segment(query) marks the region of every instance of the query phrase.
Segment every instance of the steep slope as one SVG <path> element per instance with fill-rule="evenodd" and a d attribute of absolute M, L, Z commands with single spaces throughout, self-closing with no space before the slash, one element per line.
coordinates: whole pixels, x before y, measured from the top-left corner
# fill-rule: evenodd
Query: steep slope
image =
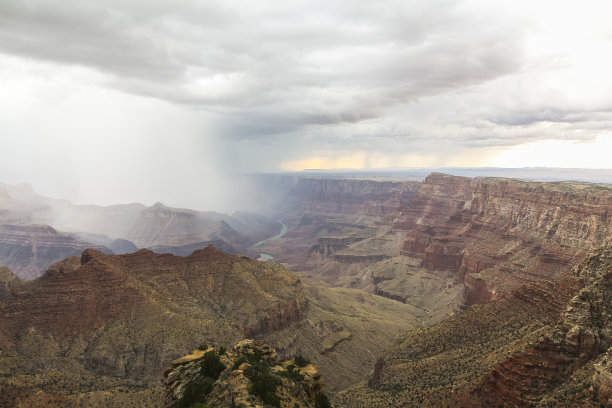
<path fill-rule="evenodd" d="M 266 334 L 261 337 L 268 343 L 274 345 L 281 358 L 290 358 L 297 354 L 303 354 L 317 366 L 325 378 L 326 391 L 335 392 L 363 381 L 369 376 L 377 357 L 392 345 L 396 336 L 405 331 L 419 326 L 424 315 L 418 308 L 353 289 L 305 285 L 305 293 L 309 306 L 302 320 L 284 329 Z"/>
<path fill-rule="evenodd" d="M 524 285 L 505 298 L 485 305 L 475 305 L 438 325 L 408 333 L 406 337 L 378 361 L 375 372 L 368 385 L 355 388 L 341 396 L 342 405 L 350 407 L 388 407 L 414 404 L 425 407 L 453 406 L 465 407 L 598 406 L 600 402 L 606 404 L 609 397 L 607 354 L 612 342 L 612 311 L 609 300 L 612 293 L 612 248 L 605 247 L 591 252 L 572 274 L 555 281 L 541 281 Z"/>
<path fill-rule="evenodd" d="M 78 255 L 84 250 L 91 247 L 109 253 L 113 251 L 103 246 L 97 246 L 79 239 L 71 234 L 60 232 L 47 225 L 0 225 L 0 265 L 9 267 L 20 279 L 24 280 L 36 278 L 43 271 L 52 264 L 70 256 Z"/>
<path fill-rule="evenodd" d="M 465 304 L 485 303 L 526 283 L 556 277 L 568 272 L 584 255 L 590 247 L 612 243 L 612 186 L 566 182 L 545 183 L 516 180 L 484 178 L 469 179 L 436 173 L 426 178 L 414 200 L 394 214 L 393 226 L 408 231 L 401 254 L 419 259 L 427 270 L 453 273 L 466 287 Z"/>

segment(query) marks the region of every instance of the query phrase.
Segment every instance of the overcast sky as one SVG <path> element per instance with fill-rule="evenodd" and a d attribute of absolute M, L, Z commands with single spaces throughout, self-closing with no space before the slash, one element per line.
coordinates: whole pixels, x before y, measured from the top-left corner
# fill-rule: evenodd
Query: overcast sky
<path fill-rule="evenodd" d="M 612 167 L 612 8 L 609 1 L 487 1 L 409 0 L 387 1 L 285 1 L 31 0 L 0 0 L 0 181 L 27 181 L 44 194 L 85 202 L 111 203 L 136 201 L 219 209 L 219 197 L 226 196 L 223 173 L 344 167 L 365 168 L 392 167 L 487 166 Z"/>

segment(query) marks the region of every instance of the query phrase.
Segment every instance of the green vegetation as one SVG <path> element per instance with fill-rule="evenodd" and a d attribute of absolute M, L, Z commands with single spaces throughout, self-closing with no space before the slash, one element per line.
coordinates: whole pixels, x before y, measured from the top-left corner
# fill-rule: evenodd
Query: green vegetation
<path fill-rule="evenodd" d="M 221 362 L 219 356 L 216 351 L 210 351 L 205 353 L 202 359 L 200 372 L 203 377 L 208 377 L 212 378 L 216 380 L 219 376 L 221 372 L 226 368 Z"/>
<path fill-rule="evenodd" d="M 185 390 L 183 395 L 177 404 L 177 407 L 182 408 L 189 408 L 191 407 L 212 391 L 213 384 L 215 379 L 209 377 L 205 377 L 198 380 L 190 382 L 186 385 Z"/>
<path fill-rule="evenodd" d="M 200 403 L 212 390 L 214 382 L 217 380 L 220 374 L 225 368 L 216 351 L 212 350 L 204 354 L 200 364 L 200 371 L 201 377 L 188 383 L 185 388 L 184 394 L 179 400 L 176 407 L 183 408 L 202 408 L 207 406 Z"/>
<path fill-rule="evenodd" d="M 198 347 L 198 349 L 204 351 L 208 349 L 208 345 L 205 343 L 201 343 Z"/>
<path fill-rule="evenodd" d="M 309 364 L 311 362 L 301 355 L 296 355 L 294 360 L 296 365 L 299 367 L 303 367 Z"/>
<path fill-rule="evenodd" d="M 322 393 L 315 398 L 315 408 L 331 408 L 331 405 L 326 395 Z"/>
<path fill-rule="evenodd" d="M 244 375 L 253 383 L 249 391 L 251 394 L 260 397 L 263 402 L 276 407 L 280 407 L 280 399 L 276 394 L 276 389 L 282 382 L 279 377 L 270 373 L 270 367 L 266 364 L 260 361 L 245 370 Z"/>
<path fill-rule="evenodd" d="M 304 377 L 300 372 L 295 370 L 295 365 L 291 364 L 286 367 L 286 370 L 279 372 L 280 375 L 291 380 L 295 382 L 303 381 Z"/>
<path fill-rule="evenodd" d="M 271 373 L 269 364 L 262 360 L 262 351 L 253 347 L 253 354 L 245 355 L 236 360 L 233 366 L 233 370 L 237 368 L 242 364 L 246 362 L 251 366 L 244 371 L 244 375 L 251 381 L 252 385 L 249 391 L 250 394 L 258 396 L 264 403 L 276 407 L 280 407 L 280 399 L 276 394 L 276 389 L 282 382 L 280 377 Z"/>

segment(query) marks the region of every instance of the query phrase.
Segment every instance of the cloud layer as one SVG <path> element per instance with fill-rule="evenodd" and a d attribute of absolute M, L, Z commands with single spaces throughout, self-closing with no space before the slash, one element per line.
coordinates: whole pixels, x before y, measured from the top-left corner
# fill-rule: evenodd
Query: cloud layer
<path fill-rule="evenodd" d="M 0 84 L 10 92 L 0 99 L 0 129 L 6 136 L 4 150 L 20 151 L 19 143 L 39 143 L 45 137 L 57 137 L 73 148 L 76 140 L 87 140 L 73 155 L 81 155 L 91 143 L 105 144 L 105 140 L 148 140 L 141 132 L 151 135 L 153 147 L 186 138 L 185 146 L 209 164 L 173 163 L 203 174 L 218 169 L 241 171 L 275 170 L 315 158 L 334 160 L 343 157 L 362 157 L 361 165 L 495 165 L 495 161 L 481 158 L 484 153 L 542 140 L 572 140 L 583 142 L 607 135 L 612 124 L 612 52 L 612 31 L 605 17 L 609 15 L 606 1 L 566 2 L 508 2 L 432 0 L 424 1 L 242 1 L 231 2 L 150 0 L 135 1 L 103 0 L 95 1 L 6 0 L 0 3 Z M 138 125 L 148 117 L 147 112 L 155 115 L 155 126 Z M 108 128 L 103 113 L 114 115 L 115 125 Z M 152 162 L 139 157 L 138 164 L 150 168 Z M 111 137 L 95 128 L 115 133 Z M 129 172 L 129 160 L 121 167 Z M 182 121 L 173 130 L 173 121 Z"/>

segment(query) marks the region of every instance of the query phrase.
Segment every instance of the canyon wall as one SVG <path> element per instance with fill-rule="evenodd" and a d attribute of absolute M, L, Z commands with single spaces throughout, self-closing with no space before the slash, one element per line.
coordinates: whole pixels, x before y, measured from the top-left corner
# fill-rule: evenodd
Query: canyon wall
<path fill-rule="evenodd" d="M 424 407 L 459 406 L 468 408 L 501 407 L 592 407 L 607 406 L 612 393 L 610 357 L 612 353 L 612 307 L 609 300 L 612 295 L 612 247 L 605 246 L 590 251 L 579 265 L 568 274 L 553 280 L 542 280 L 522 285 L 498 301 L 473 306 L 434 326 L 410 332 L 378 360 L 368 386 L 358 387 L 340 396 L 342 407 L 378 407 L 418 405 Z"/>
<path fill-rule="evenodd" d="M 294 211 L 300 209 L 305 212 L 321 213 L 349 214 L 354 215 L 358 214 L 374 216 L 385 215 L 408 203 L 416 193 L 419 183 L 415 181 L 386 181 L 359 179 L 299 178 L 294 186 L 288 193 L 283 203 L 284 208 Z"/>
<path fill-rule="evenodd" d="M 466 285 L 465 304 L 483 303 L 499 297 L 525 283 L 552 278 L 567 272 L 583 257 L 587 250 L 595 246 L 612 243 L 612 186 L 567 182 L 547 183 L 505 179 L 485 178 L 470 179 L 434 173 L 426 178 L 414 199 L 395 213 L 392 221 L 394 228 L 409 230 L 401 254 L 422 258 L 424 267 L 432 271 L 440 270 L 456 272 L 458 280 Z"/>

